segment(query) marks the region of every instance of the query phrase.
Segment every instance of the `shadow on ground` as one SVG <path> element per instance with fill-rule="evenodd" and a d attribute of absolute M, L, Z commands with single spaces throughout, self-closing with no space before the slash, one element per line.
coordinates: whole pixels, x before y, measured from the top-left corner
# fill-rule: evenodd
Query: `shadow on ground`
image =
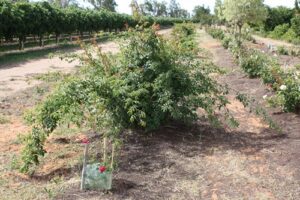
<path fill-rule="evenodd" d="M 222 169 L 215 169 L 211 166 L 221 167 L 213 163 L 219 160 L 212 160 L 212 163 L 207 163 L 207 159 L 211 158 L 215 155 L 222 155 L 222 152 L 233 152 L 239 156 L 242 155 L 246 156 L 255 155 L 263 149 L 271 148 L 275 143 L 285 139 L 286 135 L 279 135 L 267 129 L 260 134 L 256 134 L 247 132 L 241 132 L 227 131 L 223 129 L 211 127 L 208 123 L 202 123 L 189 127 L 182 125 L 174 124 L 170 126 L 164 127 L 157 131 L 148 134 L 136 133 L 128 135 L 124 139 L 124 148 L 122 149 L 118 171 L 114 175 L 113 188 L 109 193 L 90 191 L 83 192 L 78 189 L 79 185 L 74 185 L 64 191 L 64 194 L 60 194 L 56 199 L 161 199 L 187 199 L 204 198 L 202 193 L 205 189 L 210 188 L 209 183 L 215 182 L 216 177 L 212 178 L 210 176 L 215 173 Z M 218 177 L 230 181 L 223 173 L 216 176 Z M 220 160 L 220 163 L 225 161 Z"/>

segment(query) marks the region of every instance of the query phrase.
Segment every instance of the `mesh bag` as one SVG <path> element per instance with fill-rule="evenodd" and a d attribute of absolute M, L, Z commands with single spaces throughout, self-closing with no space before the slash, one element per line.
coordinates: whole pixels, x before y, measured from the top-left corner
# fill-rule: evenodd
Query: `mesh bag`
<path fill-rule="evenodd" d="M 106 171 L 102 173 L 100 173 L 98 169 L 99 169 L 100 163 L 96 163 L 94 164 L 90 164 L 86 166 L 86 170 L 84 174 L 83 184 L 83 188 L 89 190 L 109 190 L 111 189 L 112 181 L 112 174 L 110 171 Z"/>

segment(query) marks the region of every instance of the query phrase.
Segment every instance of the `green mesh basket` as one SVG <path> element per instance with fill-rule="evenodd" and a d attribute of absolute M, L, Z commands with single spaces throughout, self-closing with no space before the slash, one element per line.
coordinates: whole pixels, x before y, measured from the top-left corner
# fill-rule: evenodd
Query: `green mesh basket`
<path fill-rule="evenodd" d="M 110 190 L 112 185 L 112 172 L 108 171 L 106 171 L 102 173 L 98 171 L 100 164 L 101 163 L 96 163 L 94 164 L 90 164 L 86 166 L 86 170 L 84 174 L 83 183 L 83 188 L 89 190 Z"/>

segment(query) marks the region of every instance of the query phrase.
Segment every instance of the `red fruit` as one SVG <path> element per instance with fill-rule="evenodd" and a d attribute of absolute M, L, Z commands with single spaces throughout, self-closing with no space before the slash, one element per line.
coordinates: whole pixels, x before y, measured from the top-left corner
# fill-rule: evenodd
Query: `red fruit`
<path fill-rule="evenodd" d="M 99 168 L 99 172 L 102 173 L 106 170 L 106 167 L 104 166 L 100 166 Z"/>
<path fill-rule="evenodd" d="M 88 139 L 87 138 L 83 138 L 82 141 L 83 144 L 89 144 L 90 143 Z"/>

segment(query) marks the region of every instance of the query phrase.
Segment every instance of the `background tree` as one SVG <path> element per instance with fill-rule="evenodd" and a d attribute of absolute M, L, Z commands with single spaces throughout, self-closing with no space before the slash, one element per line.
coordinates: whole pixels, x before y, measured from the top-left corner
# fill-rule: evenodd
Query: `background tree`
<path fill-rule="evenodd" d="M 24 44 L 26 40 L 26 36 L 33 33 L 35 31 L 36 27 L 36 17 L 35 19 L 36 10 L 34 9 L 34 5 L 29 3 L 23 2 L 19 2 L 14 5 L 14 9 L 15 8 L 13 15 L 17 16 L 16 17 L 15 23 L 16 29 L 16 35 L 19 39 L 19 49 L 22 50 L 24 49 Z"/>
<path fill-rule="evenodd" d="M 65 8 L 71 5 L 77 5 L 77 1 L 75 0 L 49 0 L 47 1 L 51 4 L 53 4 L 61 8 Z"/>
<path fill-rule="evenodd" d="M 224 22 L 224 12 L 223 14 L 224 7 L 222 1 L 223 0 L 216 0 L 215 3 L 214 13 L 216 17 L 218 20 L 218 22 L 222 22 L 220 23 Z"/>
<path fill-rule="evenodd" d="M 116 0 L 104 0 L 102 5 L 102 9 L 103 8 L 110 11 L 115 12 L 116 10 L 115 9 L 117 5 L 118 4 L 114 1 Z"/>
<path fill-rule="evenodd" d="M 291 20 L 294 16 L 294 11 L 291 9 L 286 7 L 280 6 L 275 8 L 267 7 L 267 16 L 266 20 L 264 24 L 264 29 L 267 31 L 273 31 L 276 26 L 284 24 L 290 24 Z"/>
<path fill-rule="evenodd" d="M 178 10 L 178 15 L 175 17 L 182 18 L 190 18 L 190 14 L 187 10 L 183 9 L 179 9 L 181 10 Z"/>
<path fill-rule="evenodd" d="M 135 20 L 139 21 L 141 17 L 142 12 L 141 12 L 138 2 L 136 0 L 132 0 L 130 6 L 132 11 L 132 15 Z"/>
<path fill-rule="evenodd" d="M 115 7 L 116 9 L 117 3 L 114 1 L 116 0 L 86 0 L 91 4 L 97 9 L 105 9 L 110 11 L 115 12 Z"/>
<path fill-rule="evenodd" d="M 167 16 L 168 14 L 167 7 L 167 3 L 164 1 L 160 2 L 155 0 L 147 0 L 142 4 L 140 6 L 141 10 L 144 15 L 149 16 L 153 16 L 157 17 L 162 16 Z"/>
<path fill-rule="evenodd" d="M 0 1 L 0 25 L 0 38 L 4 37 L 7 40 L 11 40 L 13 37 L 13 32 L 16 32 L 13 30 L 17 27 L 14 26 L 16 17 L 13 13 L 13 6 L 11 2 L 7 1 Z M 1 39 L 1 41 L 0 44 L 2 41 Z"/>
<path fill-rule="evenodd" d="M 178 4 L 176 0 L 171 0 L 169 4 L 168 13 L 170 17 L 179 18 L 188 18 L 190 15 L 188 11 L 184 9 L 182 9 L 179 3 Z"/>
<path fill-rule="evenodd" d="M 227 21 L 232 23 L 238 28 L 238 32 L 240 36 L 241 34 L 242 26 L 246 23 L 253 24 L 257 24 L 262 22 L 265 21 L 267 14 L 266 9 L 263 3 L 263 0 L 224 0 L 224 16 Z"/>
<path fill-rule="evenodd" d="M 210 10 L 207 6 L 207 8 L 203 6 L 196 6 L 193 11 L 194 13 L 193 19 L 198 22 L 202 24 L 211 24 L 212 22 L 213 17 L 210 12 Z"/>
<path fill-rule="evenodd" d="M 171 0 L 169 6 L 169 16 L 172 17 L 177 17 L 178 15 L 178 10 L 180 10 L 180 6 L 177 2 L 176 0 Z"/>
<path fill-rule="evenodd" d="M 296 14 L 299 14 L 300 12 L 300 7 L 299 9 L 300 5 L 300 0 L 295 0 L 295 8 Z"/>

